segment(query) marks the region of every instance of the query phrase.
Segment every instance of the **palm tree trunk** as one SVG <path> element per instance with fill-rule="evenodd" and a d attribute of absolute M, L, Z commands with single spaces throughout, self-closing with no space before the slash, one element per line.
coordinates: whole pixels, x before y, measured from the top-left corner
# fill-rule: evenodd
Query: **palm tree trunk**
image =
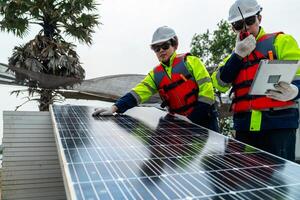
<path fill-rule="evenodd" d="M 40 94 L 40 99 L 39 104 L 40 102 L 39 109 L 41 111 L 49 111 L 49 105 L 52 104 L 53 92 L 53 90 L 49 89 L 41 89 Z"/>

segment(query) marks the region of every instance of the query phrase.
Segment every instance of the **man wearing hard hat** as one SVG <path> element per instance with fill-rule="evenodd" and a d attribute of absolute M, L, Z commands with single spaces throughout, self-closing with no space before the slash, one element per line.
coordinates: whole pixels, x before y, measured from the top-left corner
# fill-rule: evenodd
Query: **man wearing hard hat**
<path fill-rule="evenodd" d="M 268 34 L 260 25 L 262 18 L 261 14 L 262 8 L 255 0 L 238 0 L 230 7 L 228 19 L 237 35 L 236 45 L 232 54 L 221 63 L 217 71 L 213 73 L 212 78 L 215 88 L 222 92 L 227 92 L 230 88 L 234 95 L 231 108 L 233 112 L 234 127 L 236 131 L 236 139 L 287 159 L 291 160 L 295 160 L 295 148 L 296 130 L 298 127 L 299 120 L 298 106 L 296 101 L 299 97 L 300 77 L 300 69 L 291 84 L 283 82 L 281 82 L 275 86 L 277 91 L 268 91 L 265 96 L 253 96 L 248 93 L 261 59 L 296 60 L 300 60 L 300 50 L 297 43 L 293 37 L 287 34 L 280 32 Z"/>
<path fill-rule="evenodd" d="M 178 46 L 178 39 L 173 29 L 166 26 L 160 27 L 154 32 L 150 46 L 156 55 L 160 63 L 138 84 L 128 93 L 119 99 L 114 105 L 109 108 L 100 108 L 96 109 L 93 115 L 111 115 L 116 112 L 121 113 L 148 100 L 153 95 L 158 92 L 163 102 L 162 106 L 167 108 L 170 113 L 174 113 L 186 116 L 193 122 L 213 130 L 218 130 L 216 112 L 214 108 L 214 104 L 215 100 L 213 88 L 210 76 L 200 59 L 187 53 L 188 54 L 177 54 L 176 50 Z"/>

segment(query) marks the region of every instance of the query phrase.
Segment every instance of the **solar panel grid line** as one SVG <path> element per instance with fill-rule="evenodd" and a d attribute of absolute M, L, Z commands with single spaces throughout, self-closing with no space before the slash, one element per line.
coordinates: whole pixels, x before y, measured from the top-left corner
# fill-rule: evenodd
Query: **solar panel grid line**
<path fill-rule="evenodd" d="M 224 154 L 224 156 L 226 156 L 227 161 L 223 161 L 226 162 L 230 161 L 232 162 L 226 165 L 228 165 L 233 168 L 243 168 L 243 167 L 241 166 L 244 166 L 248 164 L 243 160 L 247 161 L 252 164 L 251 165 L 255 164 L 255 166 L 253 167 L 260 166 L 266 165 L 266 164 L 258 162 L 258 160 L 256 159 L 244 157 L 246 156 L 242 154 Z M 208 155 L 215 158 L 213 159 L 216 160 L 217 160 L 219 155 L 215 154 L 217 155 Z M 242 160 L 244 165 L 243 165 L 240 164 L 240 163 Z M 249 165 L 245 167 L 244 168 L 250 167 L 252 167 Z M 241 158 L 239 159 L 237 161 L 237 158 Z M 248 155 L 249 157 L 249 154 Z"/>
<path fill-rule="evenodd" d="M 173 158 L 177 158 L 179 157 L 169 157 L 169 159 L 171 158 L 171 160 L 168 160 L 169 161 L 175 166 L 178 168 L 181 168 L 181 167 L 177 165 L 177 164 L 172 161 L 172 159 Z M 164 157 L 155 157 L 158 159 L 164 159 Z M 168 163 L 164 163 L 167 165 L 168 165 Z M 171 167 L 170 166 L 170 168 L 171 168 Z M 183 170 L 184 169 L 182 169 L 182 170 Z"/>
<path fill-rule="evenodd" d="M 294 199 L 298 199 L 300 195 L 300 184 L 298 183 L 296 184 L 294 184 L 283 186 L 278 187 L 278 190 L 284 194 L 283 188 L 288 187 L 293 188 L 295 186 L 298 188 L 295 188 L 297 192 L 297 194 L 292 194 L 294 195 L 289 198 Z M 295 193 L 295 190 L 294 191 Z"/>
<path fill-rule="evenodd" d="M 263 189 L 270 188 L 268 185 L 266 188 L 261 188 Z M 244 191 L 240 191 L 238 192 L 242 192 Z M 248 189 L 247 189 L 248 191 L 250 190 Z M 257 190 L 256 188 L 255 190 Z M 246 191 L 246 190 L 245 189 L 245 191 Z"/>
<path fill-rule="evenodd" d="M 236 180 L 241 183 L 244 183 L 240 185 L 240 189 L 238 190 L 246 190 L 247 188 L 251 188 L 255 182 L 255 180 L 250 177 L 247 177 L 244 173 L 243 180 L 241 177 L 232 175 L 230 172 L 226 171 L 225 170 L 223 174 L 222 172 L 222 176 L 223 176 L 229 181 L 227 182 L 232 182 L 232 184 L 236 184 Z M 241 176 L 243 173 L 239 170 L 234 170 L 235 173 L 240 172 Z M 228 175 L 226 176 L 224 176 L 224 173 Z M 247 182 L 249 181 L 250 178 L 251 183 Z M 232 188 L 229 190 L 233 191 Z M 237 187 L 232 187 L 234 188 L 238 187 L 236 186 Z M 228 177 L 232 176 L 231 177 L 231 178 Z M 236 179 L 235 180 L 235 181 L 232 180 Z M 246 177 L 246 181 L 245 179 Z M 244 185 L 246 186 L 243 186 Z"/>
<path fill-rule="evenodd" d="M 217 182 L 220 188 L 223 188 L 224 189 L 226 193 L 233 191 L 231 188 L 231 187 L 228 182 L 223 182 L 225 181 L 217 177 L 213 174 L 209 174 L 209 178 L 215 180 L 215 182 Z M 214 172 L 217 173 L 219 172 Z M 220 186 L 221 184 L 221 187 Z"/>
<path fill-rule="evenodd" d="M 139 195 L 140 198 L 143 198 L 139 195 L 139 193 L 136 191 L 137 194 Z M 146 190 L 148 190 L 146 186 L 144 186 Z M 130 184 L 130 182 L 129 183 Z M 149 192 L 151 192 L 149 191 Z M 134 188 L 134 187 L 133 187 Z M 151 194 L 151 193 L 150 193 Z M 153 197 L 154 197 L 154 196 Z"/>
<path fill-rule="evenodd" d="M 150 191 L 148 192 L 152 195 Z M 147 189 L 146 185 L 145 188 Z M 136 192 L 137 194 L 139 193 L 137 192 Z M 141 196 L 140 195 L 140 197 L 141 197 Z M 154 197 L 154 196 L 153 195 L 153 197 Z"/>
<path fill-rule="evenodd" d="M 168 175 L 168 179 L 165 179 L 166 182 L 170 182 L 168 183 L 171 184 L 176 187 L 178 192 L 181 192 L 181 194 L 180 198 L 187 198 L 187 196 L 193 196 L 193 193 L 187 189 L 188 188 L 182 186 L 183 182 L 181 182 L 179 183 L 172 175 Z M 196 189 L 198 193 L 200 191 Z M 181 177 L 180 174 L 178 178 Z"/>
<path fill-rule="evenodd" d="M 186 154 L 191 153 L 189 154 L 194 155 L 195 152 L 198 152 L 202 149 L 199 147 L 194 147 L 190 144 L 192 143 L 189 144 L 188 142 L 187 144 L 183 142 L 185 141 L 184 140 L 180 140 L 184 143 L 182 144 L 178 145 L 178 144 L 160 145 L 150 145 L 154 147 L 158 146 L 159 148 L 159 146 L 164 147 L 167 149 L 172 149 L 173 151 L 173 148 L 176 153 L 176 149 L 181 147 L 183 149 L 186 151 Z M 190 147 L 191 145 L 192 147 Z M 178 150 L 180 150 L 179 148 Z M 172 148 L 169 148 L 170 147 Z"/>
<path fill-rule="evenodd" d="M 171 148 L 167 148 L 168 147 L 174 147 L 178 148 L 178 145 L 174 145 L 170 144 L 171 145 L 150 145 L 153 147 L 164 147 L 165 148 L 166 146 L 166 149 L 169 149 L 170 152 L 168 153 L 174 153 L 175 156 L 173 157 L 179 157 L 181 156 L 176 156 L 176 153 L 172 152 Z M 193 148 L 191 149 L 186 149 L 186 151 L 191 153 L 192 155 L 193 151 L 197 151 L 197 149 Z M 189 145 L 180 145 L 182 146 L 191 146 Z M 175 152 L 177 151 L 175 150 L 174 150 Z M 187 147 L 183 147 L 185 148 Z M 172 158 L 172 155 L 171 156 Z"/>
<path fill-rule="evenodd" d="M 279 191 L 272 191 L 271 189 L 270 193 L 271 191 L 271 194 L 265 193 L 260 192 L 264 190 L 257 190 L 259 194 L 251 194 L 256 196 L 263 200 L 264 199 L 268 198 L 271 199 L 281 199 L 285 198 L 286 199 L 285 195 L 281 195 L 281 194 L 277 192 Z"/>
<path fill-rule="evenodd" d="M 79 178 L 77 174 L 74 166 L 70 164 L 69 163 L 68 167 L 71 172 L 72 175 L 73 173 L 72 177 L 74 177 L 75 175 L 76 179 L 77 180 L 73 181 L 74 182 L 73 185 L 77 185 L 75 184 L 79 182 Z M 77 195 L 76 195 L 78 199 L 78 196 L 79 194 L 82 200 L 83 195 L 83 192 L 81 187 L 78 187 L 78 190 L 75 191 Z"/>
<path fill-rule="evenodd" d="M 179 195 L 180 196 L 174 199 L 181 199 L 185 198 L 187 199 L 192 196 L 194 196 L 192 192 L 188 189 L 182 186 L 183 183 L 180 184 L 176 181 L 173 180 L 177 180 L 171 176 L 168 176 L 168 178 L 162 178 L 162 180 L 166 183 L 168 184 L 166 185 L 171 185 L 175 187 L 176 187 L 176 192 L 181 194 Z M 200 192 L 197 190 L 195 190 L 195 192 Z"/>
<path fill-rule="evenodd" d="M 243 166 L 242 164 L 231 159 L 230 158 L 228 154 L 223 154 L 225 155 L 213 155 L 212 158 L 214 159 L 209 159 L 209 161 L 215 161 L 213 162 L 219 164 L 217 169 L 213 168 L 213 169 L 207 171 L 216 171 L 220 170 L 221 171 L 231 169 L 239 169 L 243 168 Z M 211 166 L 213 166 L 212 163 Z M 227 159 L 224 159 L 225 158 Z"/>
<path fill-rule="evenodd" d="M 156 168 L 156 166 L 151 166 L 153 167 Z M 141 168 L 140 170 L 142 170 Z M 145 185 L 142 183 L 143 185 Z M 174 191 L 176 193 L 176 191 Z M 162 191 L 162 192 L 164 192 Z M 136 152 L 135 152 L 136 153 Z M 151 165 L 152 165 L 152 164 Z M 155 184 L 155 183 L 154 184 Z M 145 186 L 146 187 L 146 186 Z M 165 194 L 166 195 L 166 194 Z M 167 196 L 166 197 L 167 197 Z"/>
<path fill-rule="evenodd" d="M 79 182 L 79 178 L 76 171 L 74 167 L 76 166 L 72 165 L 71 167 L 73 168 L 74 172 L 76 175 L 77 182 Z M 82 196 L 83 194 L 81 187 L 79 187 L 79 189 Z M 75 141 L 74 144 L 75 145 L 76 145 Z M 75 151 L 77 151 L 76 149 Z M 72 157 L 71 155 L 70 157 Z M 69 131 L 70 131 L 70 130 L 69 129 Z M 73 137 L 73 136 L 72 135 L 72 137 Z M 81 158 L 80 157 L 80 159 L 81 159 Z M 69 166 L 70 166 L 70 165 L 69 164 Z"/>
<path fill-rule="evenodd" d="M 233 154 L 235 155 L 229 154 L 224 155 L 227 157 L 228 161 L 229 161 L 234 164 L 233 165 L 232 167 L 235 168 L 244 168 L 251 167 L 251 165 L 259 166 L 263 164 L 258 162 L 256 162 L 258 161 L 250 158 L 250 160 L 247 155 L 241 154 Z M 242 160 L 242 164 L 241 162 Z"/>
<path fill-rule="evenodd" d="M 275 188 L 275 186 L 273 187 L 266 185 L 266 188 L 271 188 Z M 280 186 L 284 186 L 286 185 L 282 185 Z M 264 189 L 265 189 L 265 188 L 261 188 Z M 247 176 L 249 176 L 248 174 Z M 296 183 L 295 185 L 297 185 Z M 216 180 L 217 180 L 217 179 L 216 178 Z M 289 183 L 289 185 L 290 185 L 290 184 Z M 288 185 L 287 184 L 287 186 L 288 186 Z"/>
<path fill-rule="evenodd" d="M 146 186 L 145 185 L 145 187 L 146 187 Z"/>
<path fill-rule="evenodd" d="M 251 197 L 247 196 L 240 195 L 245 192 L 249 193 L 253 192 L 257 192 L 261 189 L 255 189 L 251 190 L 250 188 L 250 190 L 234 192 L 234 191 L 224 193 L 220 193 L 217 195 L 209 195 L 204 198 L 210 199 L 210 197 L 216 197 L 219 199 L 225 199 L 223 200 L 233 199 L 248 200 L 246 199 L 253 200 L 253 197 L 249 198 Z M 252 195 L 254 196 L 256 200 L 265 200 L 265 198 L 258 195 L 254 193 Z M 230 198 L 222 197 L 223 195 L 225 196 L 230 195 Z M 273 197 L 269 199 L 274 199 Z M 266 190 L 264 189 L 266 188 L 262 189 L 262 190 Z M 202 199 L 201 197 L 198 199 Z M 197 196 L 196 198 L 198 198 Z M 216 198 L 212 198 L 214 199 Z"/>
<path fill-rule="evenodd" d="M 128 199 L 123 191 L 119 185 L 120 184 L 117 184 L 120 190 L 123 195 L 124 198 L 125 196 L 125 199 Z M 99 175 L 100 178 L 100 174 L 95 165 L 95 168 L 97 172 Z M 113 195 L 109 192 L 111 196 L 113 199 Z M 109 191 L 108 188 L 106 189 Z M 78 116 L 79 120 L 80 120 L 80 119 Z M 108 172 L 111 173 L 111 171 Z M 96 194 L 97 194 L 97 193 L 95 190 Z M 99 195 L 98 198 L 100 198 Z M 131 194 L 130 192 L 129 194 Z"/>
<path fill-rule="evenodd" d="M 263 189 L 253 189 L 242 191 L 238 191 L 240 192 L 236 193 L 243 196 L 244 199 L 245 195 L 241 195 L 245 192 L 250 193 L 256 198 L 259 199 L 263 200 L 267 198 L 270 199 L 280 199 L 285 195 L 277 191 L 271 189 L 265 188 L 261 188 Z M 261 193 L 261 191 L 266 191 L 264 190 L 269 190 L 274 195 L 270 196 L 269 194 L 265 193 Z M 281 197 L 281 198 L 277 198 L 277 197 Z M 251 199 L 250 197 L 249 199 Z M 277 196 L 274 196 L 275 195 Z"/>
<path fill-rule="evenodd" d="M 261 192 L 257 191 L 248 191 L 246 195 L 242 193 L 238 193 L 236 194 L 240 196 L 240 198 L 245 199 L 250 199 L 248 200 L 255 199 L 262 200 L 267 199 L 268 195 L 262 194 L 264 195 L 258 194 Z M 274 199 L 273 197 L 272 199 Z"/>
<path fill-rule="evenodd" d="M 266 193 L 265 196 L 270 199 L 275 197 L 273 196 L 276 195 L 275 198 L 277 198 L 277 199 L 281 197 L 284 197 L 284 194 L 283 194 L 278 191 L 275 192 L 275 189 L 273 193 L 272 192 L 272 197 L 271 195 Z M 271 192 L 273 190 L 272 188 Z M 258 190 L 259 192 L 261 191 L 259 190 Z M 257 194 L 256 196 L 258 196 Z"/>
<path fill-rule="evenodd" d="M 184 161 L 184 158 L 190 159 L 188 158 L 195 158 L 192 156 L 170 156 L 172 157 L 168 157 L 172 159 L 177 158 L 183 158 Z M 137 158 L 129 159 L 125 158 L 125 159 L 124 159 L 119 158 L 115 160 L 118 161 L 122 160 L 127 161 L 134 161 L 141 160 Z M 165 157 L 162 157 L 156 156 L 156 159 L 161 159 Z M 102 148 L 97 149 L 100 151 L 104 149 Z M 137 154 L 141 156 L 144 154 Z M 112 147 L 111 149 L 113 149 Z M 130 147 L 129 149 L 131 149 Z M 107 148 L 106 149 L 107 151 Z"/>
<path fill-rule="evenodd" d="M 72 181 L 70 173 L 68 171 L 64 170 L 63 169 L 63 179 L 65 183 L 67 186 L 65 187 L 66 193 L 68 199 L 75 199 L 76 197 L 74 188 L 72 187 L 71 186 Z M 62 152 L 63 150 L 61 141 L 57 136 L 59 131 L 58 126 L 60 126 L 60 125 L 56 123 L 53 123 L 53 127 L 55 135 L 55 141 L 59 148 L 58 149 L 58 155 L 61 161 L 60 164 L 65 170 L 67 164 L 65 163 L 67 163 L 63 153 Z M 52 106 L 50 106 L 51 118 L 53 122 L 55 122 L 55 113 Z"/>
<path fill-rule="evenodd" d="M 299 175 L 298 173 L 298 177 L 294 177 L 285 173 L 283 178 L 288 179 L 289 179 L 289 183 L 290 181 L 294 181 L 296 184 L 299 180 Z M 275 172 L 279 174 L 282 174 L 282 173 L 278 171 L 280 170 L 275 169 L 277 170 L 272 169 L 274 173 Z M 274 168 L 278 166 L 272 166 L 269 168 Z M 280 177 L 279 178 L 278 176 L 278 180 L 280 180 L 282 179 L 279 179 Z M 289 184 L 293 184 L 295 183 L 291 183 Z M 283 185 L 285 184 L 281 184 L 279 185 Z M 267 176 L 270 174 L 265 175 Z M 280 175 L 282 176 L 284 175 Z"/>
<path fill-rule="evenodd" d="M 232 193 L 231 194 L 239 195 L 238 198 L 241 199 L 254 199 L 253 197 L 254 195 L 255 199 L 266 199 L 267 196 L 270 199 L 290 199 L 295 200 L 295 198 L 289 197 L 285 194 L 277 190 L 265 188 L 260 188 L 262 189 L 251 189 L 243 191 L 240 191 Z M 271 196 L 267 194 L 263 193 L 262 193 L 259 195 L 252 192 L 266 191 L 264 190 L 268 190 L 274 192 L 271 194 L 273 194 L 278 196 Z M 246 196 L 242 194 L 245 193 L 252 193 L 253 196 L 249 198 L 249 196 Z M 208 195 L 208 196 L 204 198 L 213 197 L 216 195 Z M 225 196 L 228 193 L 224 193 Z M 299 186 L 299 184 L 294 184 L 297 185 Z M 217 195 L 221 195 L 223 194 L 219 194 Z M 198 199 L 202 199 L 201 197 Z M 281 186 L 282 187 L 277 187 L 279 188 L 283 187 Z M 223 199 L 222 197 L 221 199 Z M 232 199 L 231 197 L 230 199 Z M 299 193 L 300 195 L 300 192 Z"/>
<path fill-rule="evenodd" d="M 107 184 L 104 184 L 106 188 L 106 189 L 109 193 L 111 198 L 113 199 L 113 196 L 106 185 Z M 95 168 L 97 172 L 99 177 L 100 177 L 100 174 L 96 166 L 95 167 Z M 96 153 L 98 153 L 97 150 Z M 88 152 L 89 152 L 89 151 L 88 150 Z M 110 172 L 109 171 L 109 173 L 110 173 Z M 112 175 L 111 174 L 111 176 L 112 176 Z"/>
<path fill-rule="evenodd" d="M 192 184 L 192 182 L 188 180 L 190 179 L 184 178 L 181 177 L 185 177 L 184 174 L 180 174 L 182 175 L 177 178 L 182 178 L 182 182 L 180 181 L 181 185 L 185 180 L 188 184 L 183 185 L 188 188 L 192 188 L 193 190 L 191 191 L 193 191 L 190 195 L 191 197 L 196 196 L 198 195 L 196 194 L 201 194 L 201 196 L 204 196 L 208 194 L 206 192 L 210 193 L 214 193 L 213 191 L 209 189 L 203 184 L 199 181 L 195 180 L 194 183 L 195 183 L 199 186 L 200 184 L 202 187 L 201 186 L 202 190 L 204 186 L 205 187 L 207 191 L 205 192 L 201 190 L 200 189 L 199 187 L 197 189 L 196 185 Z M 176 176 L 175 174 L 174 176 Z M 192 178 L 191 176 L 190 178 Z"/>
<path fill-rule="evenodd" d="M 215 170 L 213 171 L 215 171 L 219 170 L 217 169 L 221 170 L 220 166 L 216 165 L 218 164 L 214 162 L 214 163 L 209 160 L 206 160 L 205 167 L 208 167 L 206 168 L 210 170 L 207 170 L 207 172 Z"/>
<path fill-rule="evenodd" d="M 213 191 L 200 181 L 196 179 L 193 177 L 192 177 L 188 174 L 182 174 L 183 177 L 187 176 L 189 177 L 183 179 L 186 180 L 189 184 L 190 185 L 195 187 L 193 187 L 197 192 L 198 193 L 193 193 L 195 197 L 196 196 L 200 193 L 202 197 L 203 196 L 204 196 L 208 194 L 214 193 L 214 191 Z M 197 189 L 196 187 L 200 185 L 202 189 L 201 191 L 199 186 Z M 205 188 L 205 191 L 203 191 L 203 188 Z"/>
<path fill-rule="evenodd" d="M 146 184 L 144 184 L 141 182 L 139 182 L 143 184 L 141 184 L 149 194 L 151 196 L 155 199 L 157 199 L 145 185 Z M 138 197 L 142 199 L 142 197 L 136 189 L 135 191 L 138 196 Z M 129 182 L 129 184 L 130 184 L 132 188 L 134 188 L 132 184 Z M 129 169 L 131 170 L 130 167 Z M 138 178 L 137 176 L 136 178 Z"/>
<path fill-rule="evenodd" d="M 257 176 L 256 175 L 254 180 L 252 173 L 251 175 L 251 173 L 246 173 L 250 170 L 244 171 L 246 170 L 239 170 L 240 173 L 243 174 L 247 177 L 248 177 L 253 180 L 254 183 L 259 184 L 260 184 L 264 187 L 268 188 L 269 186 L 270 185 L 263 180 L 259 179 L 258 178 Z M 261 173 L 256 173 L 260 176 L 261 176 Z M 262 173 L 264 172 L 263 170 Z"/>
<path fill-rule="evenodd" d="M 205 174 L 204 173 L 203 177 L 209 184 L 216 188 L 220 191 L 222 192 L 215 192 L 218 194 L 227 193 L 226 189 L 219 181 L 215 179 L 210 179 L 212 178 L 207 176 L 209 175 Z"/>
<path fill-rule="evenodd" d="M 251 173 L 249 172 L 245 172 L 244 174 L 248 173 L 247 174 L 247 176 L 250 176 L 254 174 L 254 175 L 256 174 L 263 177 L 261 178 L 263 179 L 258 180 L 258 179 L 256 180 L 261 182 L 260 180 L 264 181 L 262 180 L 264 179 L 268 179 L 268 176 L 269 174 L 262 170 L 258 167 L 259 168 L 255 168 L 257 169 L 251 171 Z M 276 181 L 279 185 L 280 182 L 277 180 L 272 180 L 273 183 L 274 181 L 273 186 Z M 265 187 L 269 187 L 270 183 L 265 185 L 267 186 Z M 256 177 L 258 177 L 257 175 Z M 275 170 L 274 171 L 275 173 Z M 261 172 L 258 172 L 259 171 Z"/>
<path fill-rule="evenodd" d="M 78 176 L 77 171 L 74 165 L 72 165 L 72 167 L 76 175 L 76 177 L 79 183 L 79 181 L 80 181 Z M 88 173 L 87 172 L 87 171 L 84 165 L 83 165 L 85 172 L 85 173 L 89 179 L 90 182 L 91 180 L 91 179 Z M 95 194 L 97 194 L 96 190 L 93 185 L 92 188 L 95 196 Z M 84 194 L 81 187 L 79 187 L 81 195 L 84 196 Z M 79 153 L 79 157 L 82 162 L 84 160 L 82 159 L 80 154 Z M 72 139 L 76 147 L 76 144 L 73 139 L 72 137 Z M 63 120 L 66 122 L 64 117 L 63 116 Z M 76 151 L 78 151 L 77 148 Z"/>
<path fill-rule="evenodd" d="M 202 183 L 204 182 L 201 182 L 197 179 L 196 178 L 194 175 L 193 177 L 191 173 L 187 173 L 182 175 L 186 176 L 190 177 L 189 178 L 194 180 L 195 181 L 195 185 L 201 185 L 203 189 L 204 187 L 206 191 L 201 192 L 205 195 L 210 194 L 216 194 L 215 192 L 208 187 L 206 187 L 208 186 Z"/>
<path fill-rule="evenodd" d="M 190 182 L 188 180 L 185 181 Z"/>
<path fill-rule="evenodd" d="M 99 199 L 142 199 L 146 197 L 150 199 L 268 199 L 280 198 L 291 199 L 299 196 L 300 192 L 295 191 L 290 192 L 285 188 L 290 188 L 292 184 L 296 185 L 294 190 L 298 187 L 300 176 L 295 172 L 299 171 L 299 167 L 267 153 L 255 149 L 250 152 L 244 152 L 245 145 L 227 138 L 227 142 L 222 138 L 213 134 L 213 140 L 204 129 L 199 128 L 199 135 L 196 128 L 187 126 L 186 122 L 173 123 L 178 121 L 172 119 L 168 122 L 160 119 L 160 125 L 155 129 L 150 128 L 132 118 L 125 116 L 115 116 L 115 118 L 99 118 L 90 125 L 90 113 L 82 107 L 63 108 L 57 109 L 62 112 L 61 116 L 69 117 L 65 124 L 71 133 L 65 132 L 59 134 L 67 156 L 66 160 L 71 161 L 73 172 L 83 171 L 82 178 L 75 187 L 80 191 L 80 199 L 94 198 Z M 143 165 L 148 169 L 148 176 Z M 159 194 L 152 194 L 155 190 Z M 220 148 L 224 145 L 226 149 Z M 105 129 L 112 129 L 106 132 Z M 167 129 L 171 131 L 168 134 Z M 94 196 L 89 193 L 93 192 Z M 78 155 L 70 155 L 75 153 Z"/>

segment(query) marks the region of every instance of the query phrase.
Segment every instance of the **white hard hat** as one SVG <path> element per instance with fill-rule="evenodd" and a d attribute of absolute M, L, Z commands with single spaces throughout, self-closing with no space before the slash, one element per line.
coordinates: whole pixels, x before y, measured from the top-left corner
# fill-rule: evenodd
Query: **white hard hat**
<path fill-rule="evenodd" d="M 238 21 L 242 19 L 242 16 L 238 8 L 240 8 L 244 18 L 246 18 L 252 16 L 256 14 L 262 10 L 262 7 L 258 4 L 256 0 L 236 0 L 234 4 L 231 7 L 229 11 L 229 15 L 228 19 L 229 23 L 232 23 Z"/>
<path fill-rule="evenodd" d="M 176 35 L 175 31 L 171 28 L 167 26 L 161 26 L 163 27 L 159 27 L 154 33 L 152 37 L 152 40 L 150 45 L 151 45 L 167 41 L 176 36 Z"/>

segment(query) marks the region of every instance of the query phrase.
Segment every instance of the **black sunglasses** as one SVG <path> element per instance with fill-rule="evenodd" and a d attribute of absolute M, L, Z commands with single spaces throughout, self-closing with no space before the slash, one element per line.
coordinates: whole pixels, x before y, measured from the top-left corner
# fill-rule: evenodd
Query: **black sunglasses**
<path fill-rule="evenodd" d="M 232 23 L 233 28 L 238 31 L 242 30 L 243 29 L 245 24 L 248 26 L 249 26 L 253 25 L 256 21 L 256 16 L 258 15 L 253 15 L 255 16 L 251 16 L 244 19 L 246 20 L 240 20 L 236 22 Z"/>
<path fill-rule="evenodd" d="M 152 45 L 151 48 L 152 50 L 156 52 L 156 53 L 160 51 L 160 49 L 166 50 L 170 48 L 171 44 L 171 43 L 172 42 L 168 41 L 163 43 L 158 45 L 159 44 Z"/>

